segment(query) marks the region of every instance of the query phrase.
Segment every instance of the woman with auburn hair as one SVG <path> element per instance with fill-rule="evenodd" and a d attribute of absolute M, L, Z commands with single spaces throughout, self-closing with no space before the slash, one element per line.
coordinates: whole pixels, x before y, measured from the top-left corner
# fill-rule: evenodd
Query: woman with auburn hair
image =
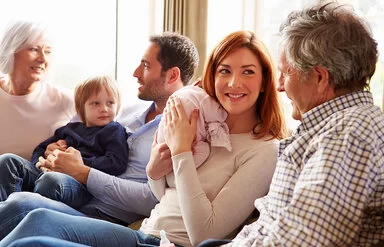
<path fill-rule="evenodd" d="M 0 242 L 0 246 L 9 246 L 15 239 L 19 244 L 27 246 L 33 242 L 49 241 L 54 246 L 59 246 L 60 242 L 68 246 L 80 244 L 95 246 L 159 246 L 161 239 L 160 231 L 164 229 L 167 238 L 178 246 L 194 246 L 208 238 L 231 238 L 251 215 L 254 209 L 253 203 L 255 199 L 266 195 L 274 172 L 278 149 L 278 139 L 285 136 L 285 127 L 279 103 L 271 58 L 266 48 L 252 31 L 240 31 L 227 35 L 214 49 L 206 64 L 202 84 L 204 89 L 221 104 L 228 114 L 225 121 L 228 126 L 232 147 L 231 152 L 223 147 L 212 147 L 208 159 L 196 169 L 192 152 L 192 146 L 195 136 L 199 110 L 194 110 L 189 119 L 178 97 L 171 97 L 164 113 L 164 143 L 154 143 L 147 171 L 151 188 L 163 192 L 159 202 L 152 211 L 150 217 L 143 221 L 140 230 L 136 231 L 122 226 L 99 220 L 69 215 L 44 209 L 32 210 L 11 233 Z M 45 240 L 32 237 L 40 235 L 51 237 Z M 32 227 L 39 224 L 49 225 L 49 227 Z"/>
<path fill-rule="evenodd" d="M 275 67 L 272 61 L 273 61 L 268 49 L 262 41 L 256 37 L 254 33 L 250 31 L 237 31 L 228 35 L 226 39 L 223 39 L 211 54 L 207 61 L 202 80 L 202 86 L 210 96 L 216 98 L 215 83 L 215 72 L 218 66 L 225 57 L 232 51 L 238 48 L 247 48 L 258 58 L 262 69 L 262 77 L 263 89 L 259 95 L 256 104 L 256 109 L 255 113 L 260 121 L 253 129 L 254 134 L 258 137 L 262 137 L 269 133 L 274 138 L 282 139 L 287 136 L 287 131 L 285 127 L 285 121 L 282 113 L 281 106 L 276 87 Z"/>

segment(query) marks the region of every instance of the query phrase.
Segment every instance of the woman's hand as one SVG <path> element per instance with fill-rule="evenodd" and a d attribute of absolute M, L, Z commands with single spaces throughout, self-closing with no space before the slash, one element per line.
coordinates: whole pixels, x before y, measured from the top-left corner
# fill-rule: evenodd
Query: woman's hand
<path fill-rule="evenodd" d="M 190 120 L 189 120 L 181 103 L 179 99 L 175 96 L 171 96 L 168 101 L 167 105 L 164 111 L 165 124 L 164 125 L 164 138 L 170 150 L 172 156 L 185 152 L 188 152 L 192 150 L 192 144 L 195 138 L 196 134 L 197 123 L 198 115 L 198 110 L 196 109 L 192 112 Z"/>
<path fill-rule="evenodd" d="M 44 164 L 40 164 L 40 168 L 46 169 L 52 171 L 60 172 L 71 176 L 81 183 L 86 185 L 90 168 L 83 163 L 82 157 L 79 151 L 71 147 L 70 147 L 64 151 L 57 149 L 52 152 L 44 161 Z M 40 159 L 39 162 L 40 163 Z"/>
<path fill-rule="evenodd" d="M 154 140 L 152 146 L 150 159 L 148 164 L 147 165 L 146 170 L 147 174 L 151 179 L 156 180 L 157 180 L 168 174 L 173 170 L 170 150 L 165 142 L 161 143 L 157 143 L 157 132 L 156 132 Z"/>

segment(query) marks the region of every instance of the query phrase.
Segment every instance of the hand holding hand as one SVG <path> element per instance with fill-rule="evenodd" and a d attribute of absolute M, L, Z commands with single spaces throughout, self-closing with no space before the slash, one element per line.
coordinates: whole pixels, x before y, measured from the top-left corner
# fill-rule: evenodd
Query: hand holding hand
<path fill-rule="evenodd" d="M 53 170 L 50 170 L 52 169 L 46 168 L 51 166 L 51 165 L 46 163 L 48 162 L 45 158 L 41 156 L 40 155 L 39 160 L 35 165 L 37 168 L 44 172 L 49 172 Z"/>
<path fill-rule="evenodd" d="M 49 154 L 44 163 L 43 167 L 52 171 L 60 172 L 71 176 L 81 183 L 86 184 L 90 168 L 83 163 L 82 157 L 79 151 L 69 146 L 64 152 L 58 149 L 54 150 L 51 154 Z"/>

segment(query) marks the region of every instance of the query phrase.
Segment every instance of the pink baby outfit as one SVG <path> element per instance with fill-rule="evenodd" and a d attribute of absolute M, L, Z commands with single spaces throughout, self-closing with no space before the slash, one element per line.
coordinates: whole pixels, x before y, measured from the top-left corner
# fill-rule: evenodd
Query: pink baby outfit
<path fill-rule="evenodd" d="M 199 109 L 199 118 L 197 124 L 196 138 L 193 144 L 193 155 L 196 167 L 199 167 L 208 158 L 210 151 L 210 146 L 220 147 L 224 147 L 229 151 L 233 150 L 230 141 L 229 129 L 225 121 L 227 117 L 227 113 L 218 102 L 207 94 L 204 89 L 197 86 L 185 86 L 174 93 L 181 102 L 188 117 L 189 117 L 194 109 Z M 163 130 L 164 126 L 163 117 L 159 124 L 157 136 L 157 142 L 159 143 L 164 142 Z"/>

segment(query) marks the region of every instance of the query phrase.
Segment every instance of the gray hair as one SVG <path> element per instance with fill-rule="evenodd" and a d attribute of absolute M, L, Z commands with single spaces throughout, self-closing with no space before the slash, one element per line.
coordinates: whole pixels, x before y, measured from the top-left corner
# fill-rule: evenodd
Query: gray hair
<path fill-rule="evenodd" d="M 19 20 L 9 23 L 3 34 L 0 44 L 0 72 L 5 74 L 9 74 L 13 72 L 14 66 L 14 55 L 18 52 L 22 50 L 29 45 L 39 40 L 44 42 L 48 40 L 48 33 L 46 28 L 41 25 L 37 23 L 26 21 Z"/>
<path fill-rule="evenodd" d="M 289 66 L 301 72 L 304 76 L 315 67 L 319 66 L 328 70 L 329 74 L 329 79 L 335 90 L 359 91 L 365 88 L 369 89 L 369 82 L 375 70 L 378 57 L 377 42 L 373 39 L 371 31 L 368 24 L 354 13 L 352 8 L 332 2 L 307 8 L 301 11 L 295 11 L 290 14 L 280 27 L 280 32 L 282 36 L 281 48 L 284 52 Z"/>

